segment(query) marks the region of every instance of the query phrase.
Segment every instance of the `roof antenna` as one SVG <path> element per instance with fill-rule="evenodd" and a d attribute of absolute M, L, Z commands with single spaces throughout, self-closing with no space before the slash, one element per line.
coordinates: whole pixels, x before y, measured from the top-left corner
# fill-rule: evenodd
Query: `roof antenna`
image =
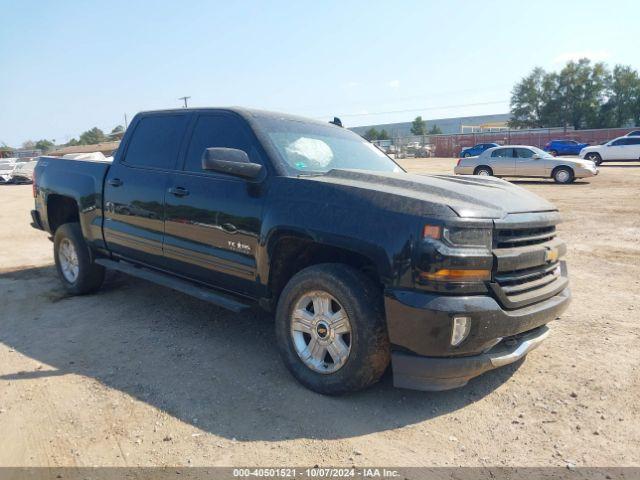
<path fill-rule="evenodd" d="M 343 127 L 343 125 L 340 119 L 341 118 L 336 117 L 335 116 L 333 120 L 328 123 L 333 124 L 340 127 Z"/>

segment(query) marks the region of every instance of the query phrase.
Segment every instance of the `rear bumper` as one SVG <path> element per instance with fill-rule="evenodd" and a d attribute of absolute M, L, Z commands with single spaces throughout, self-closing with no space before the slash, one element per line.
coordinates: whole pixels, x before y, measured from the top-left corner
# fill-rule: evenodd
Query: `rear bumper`
<path fill-rule="evenodd" d="M 517 360 L 523 356 L 541 341 L 530 341 L 521 348 L 516 345 L 517 355 L 505 354 L 506 344 L 504 340 L 524 342 L 523 338 L 533 332 L 539 335 L 545 325 L 560 315 L 568 306 L 571 295 L 568 287 L 554 296 L 540 302 L 513 310 L 504 310 L 494 298 L 488 295 L 466 296 L 449 296 L 402 290 L 388 290 L 385 295 L 385 305 L 388 332 L 392 347 L 392 365 L 395 385 L 399 387 L 427 390 L 439 390 L 453 388 L 464 385 L 470 379 L 484 372 Z M 469 333 L 463 342 L 455 347 L 450 344 L 454 316 L 464 316 L 472 319 Z"/>
<path fill-rule="evenodd" d="M 31 210 L 31 216 L 32 220 L 31 225 L 34 229 L 44 230 L 44 228 L 41 221 L 39 213 L 37 210 Z"/>

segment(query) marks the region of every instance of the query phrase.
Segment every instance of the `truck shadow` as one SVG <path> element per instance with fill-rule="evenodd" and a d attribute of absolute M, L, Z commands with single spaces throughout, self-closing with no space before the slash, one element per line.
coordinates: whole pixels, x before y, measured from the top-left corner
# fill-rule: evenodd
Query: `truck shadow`
<path fill-rule="evenodd" d="M 412 425 L 462 408 L 483 398 L 510 378 L 520 364 L 515 364 L 481 376 L 463 388 L 446 392 L 417 392 L 393 388 L 389 372 L 379 384 L 363 392 L 343 397 L 325 397 L 305 389 L 294 380 L 279 359 L 271 316 L 256 310 L 241 314 L 234 314 L 179 293 L 117 273 L 110 273 L 102 290 L 97 294 L 80 297 L 68 297 L 59 285 L 53 266 L 0 273 L 0 296 L 13 299 L 0 313 L 0 343 L 44 365 L 29 371 L 3 372 L 0 383 L 60 376 L 72 374 L 94 378 L 106 387 L 119 390 L 202 430 L 231 439 L 250 441 L 272 441 L 296 438 L 336 439 L 350 437 Z"/>

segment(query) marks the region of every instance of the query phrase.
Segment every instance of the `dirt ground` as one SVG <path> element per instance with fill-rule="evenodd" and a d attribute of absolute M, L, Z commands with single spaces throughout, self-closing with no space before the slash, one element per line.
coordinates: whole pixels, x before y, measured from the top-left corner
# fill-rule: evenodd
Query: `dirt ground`
<path fill-rule="evenodd" d="M 67 297 L 59 285 L 52 264 L 52 245 L 45 234 L 29 227 L 29 211 L 33 205 L 30 186 L 0 186 L 0 466 L 217 466 L 330 466 L 486 466 L 640 466 L 640 193 L 640 164 L 603 165 L 599 177 L 563 187 L 544 180 L 518 183 L 558 205 L 565 219 L 559 230 L 569 246 L 568 260 L 574 299 L 566 314 L 554 323 L 551 337 L 523 362 L 483 375 L 457 391 L 430 393 L 393 389 L 389 375 L 368 391 L 340 398 L 326 398 L 302 388 L 287 372 L 277 356 L 271 318 L 257 311 L 239 316 L 173 291 L 119 274 L 110 274 L 103 290 L 92 296 Z M 409 170 L 421 173 L 451 173 L 453 159 L 404 160 Z"/>

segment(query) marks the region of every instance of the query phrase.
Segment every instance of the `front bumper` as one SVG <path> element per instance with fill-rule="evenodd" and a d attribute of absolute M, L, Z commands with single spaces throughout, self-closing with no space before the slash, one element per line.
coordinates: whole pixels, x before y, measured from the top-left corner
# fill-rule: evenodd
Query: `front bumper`
<path fill-rule="evenodd" d="M 530 333 L 539 332 L 547 323 L 560 315 L 569 304 L 571 295 L 568 287 L 558 294 L 537 303 L 513 310 L 504 310 L 494 298 L 488 295 L 466 296 L 450 296 L 403 290 L 388 290 L 385 295 L 385 305 L 389 337 L 392 345 L 392 366 L 395 386 L 423 390 L 442 390 L 464 385 L 470 379 L 488 370 L 516 361 L 540 342 L 528 342 L 518 352 L 518 356 L 508 356 L 509 361 L 497 360 L 496 352 L 503 356 L 506 340 L 524 342 L 523 338 Z M 471 318 L 471 327 L 468 335 L 460 345 L 454 347 L 450 344 L 453 318 L 456 314 Z"/>
<path fill-rule="evenodd" d="M 471 379 L 487 371 L 513 363 L 525 357 L 527 353 L 538 347 L 549 334 L 549 328 L 544 325 L 522 335 L 503 340 L 493 348 L 486 352 L 476 356 L 443 358 L 431 357 L 420 357 L 398 352 L 392 352 L 392 366 L 395 387 L 430 391 L 447 390 L 463 386 Z"/>
<path fill-rule="evenodd" d="M 599 171 L 597 168 L 592 169 L 588 168 L 575 168 L 574 170 L 575 174 L 575 178 L 585 178 L 598 175 Z"/>

